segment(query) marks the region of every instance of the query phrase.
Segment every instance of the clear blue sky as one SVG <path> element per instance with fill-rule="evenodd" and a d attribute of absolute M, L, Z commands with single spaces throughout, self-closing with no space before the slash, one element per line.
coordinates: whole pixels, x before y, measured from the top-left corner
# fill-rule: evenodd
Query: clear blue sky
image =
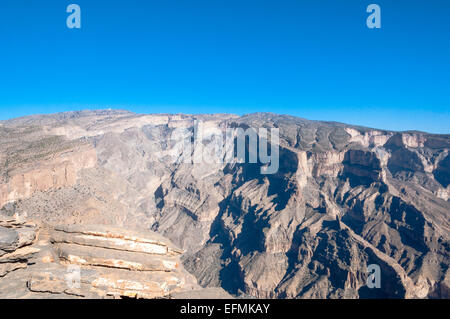
<path fill-rule="evenodd" d="M 394 130 L 415 129 L 439 133 L 450 133 L 450 0 L 299 0 L 291 1 L 209 0 L 0 0 L 0 120 L 35 113 L 45 113 L 92 108 L 122 108 L 143 113 L 204 113 L 227 112 L 240 114 L 263 111 L 295 115 L 311 119 L 330 120 Z M 371 30 L 366 27 L 366 7 L 371 3 L 380 4 L 382 11 L 382 30 Z M 82 11 L 82 30 L 71 30 L 66 27 L 66 7 L 71 3 L 79 4 Z"/>

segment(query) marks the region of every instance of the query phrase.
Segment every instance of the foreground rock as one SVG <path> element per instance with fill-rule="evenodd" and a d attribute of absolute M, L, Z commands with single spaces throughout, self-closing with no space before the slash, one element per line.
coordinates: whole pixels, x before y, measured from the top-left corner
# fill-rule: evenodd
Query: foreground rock
<path fill-rule="evenodd" d="M 195 278 L 184 270 L 179 261 L 181 251 L 165 238 L 151 231 L 145 232 L 134 231 L 100 225 L 49 227 L 42 227 L 36 237 L 37 226 L 23 223 L 12 217 L 1 216 L 0 241 L 2 252 L 0 259 L 0 298 L 124 298 L 172 298 L 181 292 L 185 298 L 189 298 L 191 291 L 194 297 L 203 289 L 196 284 Z M 212 296 L 223 297 L 228 295 L 220 291 L 213 291 Z"/>
<path fill-rule="evenodd" d="M 9 273 L 19 269 L 26 268 L 29 263 L 32 256 L 39 252 L 39 249 L 30 247 L 28 245 L 32 244 L 36 236 L 36 226 L 32 224 L 28 224 L 14 217 L 0 215 L 0 278 L 5 276 Z"/>

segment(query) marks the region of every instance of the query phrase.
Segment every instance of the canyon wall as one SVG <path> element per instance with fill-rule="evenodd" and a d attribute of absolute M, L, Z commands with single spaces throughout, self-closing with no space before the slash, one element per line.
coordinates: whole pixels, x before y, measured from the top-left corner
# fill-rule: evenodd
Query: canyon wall
<path fill-rule="evenodd" d="M 139 115 L 124 111 L 86 111 L 17 119 L 2 123 L 2 142 L 5 147 L 0 160 L 7 163 L 1 184 L 2 212 L 8 215 L 25 215 L 32 220 L 53 225 L 69 224 L 84 225 L 95 224 L 157 232 L 185 251 L 180 257 L 185 267 L 203 287 L 220 287 L 235 295 L 269 298 L 448 298 L 450 274 L 449 214 L 450 210 L 450 136 L 413 132 L 392 132 L 337 123 L 312 121 L 294 117 L 263 113 L 252 114 L 240 117 L 226 114 L 204 115 Z M 178 147 L 172 138 L 180 127 L 192 133 L 199 120 L 209 129 L 225 133 L 227 128 L 279 129 L 279 170 L 274 174 L 262 174 L 263 163 L 242 163 L 238 161 L 194 164 L 184 162 L 186 149 Z M 59 141 L 38 161 L 27 161 L 22 154 L 31 154 L 19 144 L 30 135 L 37 141 L 50 137 Z M 381 289 L 367 289 L 367 266 L 377 264 L 382 274 Z M 203 141 L 192 141 L 192 155 L 217 140 L 210 136 Z M 61 245 L 62 257 L 74 250 L 69 244 Z M 95 257 L 88 257 L 87 263 L 96 263 Z"/>

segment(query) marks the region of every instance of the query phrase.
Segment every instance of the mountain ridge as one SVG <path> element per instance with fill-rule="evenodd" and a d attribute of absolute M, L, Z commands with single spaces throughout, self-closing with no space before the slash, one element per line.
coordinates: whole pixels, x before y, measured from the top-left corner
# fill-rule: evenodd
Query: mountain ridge
<path fill-rule="evenodd" d="M 167 116 L 171 115 L 174 116 L 180 115 L 196 117 L 197 116 L 209 115 L 216 116 L 225 116 L 248 117 L 259 115 L 268 115 L 282 117 L 290 117 L 296 119 L 334 125 L 332 124 L 341 125 L 362 129 L 375 130 L 386 132 L 409 133 L 416 133 L 432 135 L 437 135 L 450 136 L 448 133 L 433 133 L 425 131 L 421 131 L 412 129 L 408 130 L 392 130 L 347 123 L 329 120 L 312 120 L 300 116 L 284 113 L 262 112 L 245 113 L 241 115 L 233 113 L 138 113 L 124 109 L 83 109 L 85 110 L 69 111 L 28 115 L 2 120 L 0 120 L 0 124 L 7 124 L 12 122 L 21 121 L 29 119 L 36 119 L 48 117 L 54 117 L 70 115 L 82 115 L 86 116 L 99 115 L 110 115 L 127 114 L 137 116 L 153 115 L 158 116 L 158 115 Z"/>
<path fill-rule="evenodd" d="M 340 123 L 316 121 L 271 113 L 254 113 L 241 116 L 229 114 L 137 114 L 127 111 L 103 110 L 38 116 L 5 121 L 0 127 L 2 178 L 0 185 L 0 210 L 6 214 L 27 215 L 31 220 L 55 225 L 68 224 L 97 224 L 156 231 L 186 251 L 181 258 L 186 269 L 194 275 L 202 287 L 222 287 L 232 294 L 264 298 L 449 298 L 450 231 L 449 218 L 450 135 L 409 131 L 401 132 L 374 129 Z M 193 129 L 195 120 L 200 120 L 210 128 L 223 132 L 228 127 L 279 129 L 279 171 L 271 175 L 260 174 L 261 163 L 173 163 L 165 156 L 169 153 L 179 158 L 183 154 L 170 143 L 171 134 L 181 128 Z M 367 268 L 370 264 L 380 265 L 382 277 L 380 289 L 367 289 Z M 193 152 L 199 147 L 193 143 Z"/>

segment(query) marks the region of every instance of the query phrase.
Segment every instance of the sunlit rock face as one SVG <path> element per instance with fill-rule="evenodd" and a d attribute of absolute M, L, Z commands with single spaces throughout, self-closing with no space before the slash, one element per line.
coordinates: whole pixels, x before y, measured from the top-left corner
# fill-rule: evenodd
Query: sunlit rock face
<path fill-rule="evenodd" d="M 0 298 L 134 298 L 177 298 L 177 294 L 204 294 L 203 290 L 192 275 L 185 271 L 180 261 L 181 250 L 164 237 L 151 231 L 139 231 L 104 225 L 86 225 L 82 224 L 58 226 L 40 225 L 23 221 L 14 216 L 0 214 L 0 247 L 2 248 L 0 256 Z M 209 298 L 218 298 L 231 297 L 222 289 L 208 290 Z"/>
<path fill-rule="evenodd" d="M 22 118 L 3 122 L 0 127 L 1 209 L 5 216 L 22 216 L 33 223 L 44 223 L 53 229 L 49 236 L 54 254 L 46 259 L 81 266 L 115 270 L 95 281 L 86 279 L 92 289 L 107 287 L 113 291 L 141 291 L 134 296 L 151 296 L 156 286 L 149 287 L 135 278 L 124 277 L 125 286 L 119 287 L 113 283 L 119 273 L 138 271 L 164 271 L 177 266 L 186 268 L 202 287 L 221 287 L 233 294 L 267 298 L 369 298 L 373 297 L 422 298 L 448 298 L 450 274 L 449 194 L 450 190 L 450 136 L 413 132 L 392 132 L 336 123 L 311 121 L 294 117 L 263 113 L 238 116 L 224 114 L 202 115 L 140 115 L 124 111 L 84 111 Z M 188 151 L 172 141 L 175 134 L 194 132 L 197 122 L 202 122 L 206 130 L 225 133 L 227 128 L 279 129 L 279 169 L 273 174 L 264 174 L 262 162 L 202 162 L 194 164 L 184 161 Z M 123 233 L 104 242 L 87 227 L 93 224 L 112 229 L 132 229 L 162 236 L 181 249 L 178 263 L 170 253 L 163 259 L 158 257 L 160 246 L 147 242 L 123 242 L 134 235 Z M 0 254 L 11 254 L 4 248 L 17 246 L 20 235 L 6 231 L 0 237 Z M 374 264 L 381 268 L 381 288 L 367 288 L 368 266 Z M 189 150 L 193 155 L 212 143 L 227 148 L 225 139 L 218 142 L 212 135 L 200 142 L 193 140 Z M 42 273 L 28 285 L 35 290 L 46 290 L 47 275 Z M 4 278 L 25 270 L 26 262 L 2 268 Z M 113 255 L 102 245 L 106 243 L 120 249 Z M 71 226 L 78 230 L 67 232 L 64 227 Z"/>

